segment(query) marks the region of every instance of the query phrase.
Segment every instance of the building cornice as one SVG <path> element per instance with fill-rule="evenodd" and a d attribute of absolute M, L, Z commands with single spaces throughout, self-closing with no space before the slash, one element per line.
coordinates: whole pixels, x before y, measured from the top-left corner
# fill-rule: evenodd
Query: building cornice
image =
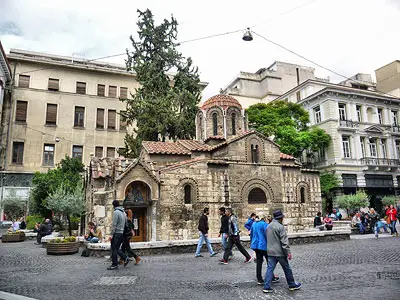
<path fill-rule="evenodd" d="M 6 77 L 6 81 L 8 82 L 12 80 L 11 69 L 8 60 L 0 40 L 0 66 L 3 70 Z"/>

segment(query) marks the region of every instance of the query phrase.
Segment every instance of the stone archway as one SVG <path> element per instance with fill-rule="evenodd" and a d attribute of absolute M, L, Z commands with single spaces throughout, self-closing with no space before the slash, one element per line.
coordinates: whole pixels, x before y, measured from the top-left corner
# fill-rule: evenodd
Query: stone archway
<path fill-rule="evenodd" d="M 125 191 L 123 205 L 126 210 L 130 209 L 133 215 L 132 219 L 135 229 L 135 235 L 130 241 L 141 242 L 148 240 L 148 229 L 148 217 L 150 214 L 149 208 L 152 204 L 151 193 L 151 189 L 145 182 L 141 181 L 132 181 L 126 186 Z"/>

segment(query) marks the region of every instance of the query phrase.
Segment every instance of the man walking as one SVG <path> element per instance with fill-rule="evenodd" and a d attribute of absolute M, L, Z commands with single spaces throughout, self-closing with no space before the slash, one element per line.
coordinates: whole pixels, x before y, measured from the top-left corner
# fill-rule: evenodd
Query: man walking
<path fill-rule="evenodd" d="M 126 225 L 127 221 L 124 211 L 123 207 L 120 206 L 118 200 L 113 200 L 112 204 L 114 208 L 113 219 L 112 225 L 111 232 L 112 237 L 111 238 L 112 264 L 107 270 L 113 270 L 118 268 L 118 255 L 124 262 L 124 268 L 129 262 L 129 258 L 120 248 L 124 238 L 124 229 Z"/>
<path fill-rule="evenodd" d="M 253 223 L 250 231 L 251 247 L 256 253 L 256 273 L 257 281 L 258 285 L 263 285 L 264 281 L 261 274 L 263 262 L 265 257 L 268 264 L 267 247 L 267 241 L 266 232 L 268 225 L 266 221 L 266 216 L 262 214 L 259 216 L 260 220 Z M 272 282 L 279 282 L 279 277 L 274 276 Z"/>
<path fill-rule="evenodd" d="M 220 209 L 219 207 L 219 213 L 221 217 L 221 225 L 219 235 L 221 238 L 222 249 L 225 251 L 227 244 L 228 237 L 229 231 L 229 217 L 224 213 L 226 212 L 225 207 L 221 207 Z"/>
<path fill-rule="evenodd" d="M 235 244 L 238 249 L 245 257 L 246 258 L 244 262 L 247 263 L 252 261 L 252 257 L 249 254 L 244 248 L 241 244 L 240 241 L 238 222 L 236 217 L 233 213 L 231 208 L 226 208 L 226 214 L 229 218 L 229 230 L 228 243 L 226 249 L 225 248 L 223 259 L 221 259 L 219 263 L 227 265 L 228 263 L 229 254 L 232 252 L 233 244 L 234 246 Z"/>
<path fill-rule="evenodd" d="M 279 262 L 284 272 L 290 291 L 297 290 L 301 288 L 301 284 L 295 282 L 291 268 L 288 261 L 292 259 L 292 256 L 287 235 L 283 225 L 283 220 L 284 216 L 281 210 L 276 210 L 273 214 L 274 219 L 269 225 L 267 229 L 267 245 L 268 263 L 265 282 L 263 292 L 268 293 L 272 292 L 271 283 L 274 277 L 273 273 L 278 262 Z"/>
<path fill-rule="evenodd" d="M 203 257 L 200 253 L 200 251 L 204 241 L 205 241 L 209 252 L 211 257 L 215 256 L 217 253 L 213 251 L 210 240 L 209 241 L 208 234 L 208 229 L 209 231 L 208 222 L 209 208 L 205 207 L 207 208 L 204 208 L 203 213 L 200 218 L 198 228 L 200 237 L 198 243 L 195 255 L 195 257 Z"/>

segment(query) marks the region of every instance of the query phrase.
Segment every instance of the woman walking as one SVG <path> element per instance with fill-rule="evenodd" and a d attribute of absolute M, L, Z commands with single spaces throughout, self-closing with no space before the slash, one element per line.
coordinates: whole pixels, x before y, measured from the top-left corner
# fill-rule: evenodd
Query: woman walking
<path fill-rule="evenodd" d="M 123 252 L 127 254 L 130 259 L 133 257 L 135 260 L 135 265 L 139 264 L 141 260 L 141 258 L 131 249 L 130 244 L 130 240 L 134 234 L 134 225 L 132 221 L 133 215 L 132 210 L 128 209 L 125 211 L 127 215 L 127 232 L 124 232 L 124 238 L 121 249 Z"/>
<path fill-rule="evenodd" d="M 396 228 L 397 216 L 397 212 L 393 205 L 391 204 L 389 208 L 386 213 L 386 214 L 388 218 L 388 224 L 390 221 L 390 228 L 392 236 L 398 236 L 398 233 Z"/>

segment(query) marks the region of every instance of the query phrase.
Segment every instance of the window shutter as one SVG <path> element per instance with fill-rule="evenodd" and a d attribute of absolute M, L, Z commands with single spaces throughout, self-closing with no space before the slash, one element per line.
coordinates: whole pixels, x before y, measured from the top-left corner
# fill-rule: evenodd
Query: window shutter
<path fill-rule="evenodd" d="M 27 110 L 27 104 L 29 104 L 25 101 L 17 101 L 16 110 L 16 116 L 15 121 L 18 122 L 26 122 Z"/>
<path fill-rule="evenodd" d="M 127 125 L 127 121 L 125 120 L 124 119 L 125 114 L 126 116 L 126 111 L 120 111 L 120 125 L 119 129 L 122 130 L 126 130 Z"/>
<path fill-rule="evenodd" d="M 95 147 L 95 156 L 99 158 L 102 158 L 103 156 L 103 147 L 99 146 Z"/>
<path fill-rule="evenodd" d="M 76 93 L 79 94 L 86 94 L 86 83 L 84 82 L 77 82 L 76 87 Z"/>
<path fill-rule="evenodd" d="M 97 94 L 99 96 L 103 96 L 104 98 L 105 94 L 105 85 L 99 84 L 98 85 Z"/>
<path fill-rule="evenodd" d="M 115 156 L 115 148 L 113 147 L 107 147 L 107 157 L 114 158 Z"/>
<path fill-rule="evenodd" d="M 128 94 L 128 89 L 125 87 L 120 87 L 120 98 L 125 99 L 127 98 Z"/>
<path fill-rule="evenodd" d="M 97 115 L 96 128 L 100 128 L 103 129 L 104 127 L 104 109 L 102 109 L 98 108 L 97 111 Z"/>
<path fill-rule="evenodd" d="M 28 75 L 19 75 L 19 82 L 18 86 L 24 88 L 29 88 L 30 78 L 30 76 Z"/>
<path fill-rule="evenodd" d="M 109 86 L 109 92 L 108 96 L 110 97 L 114 97 L 114 99 L 117 95 L 117 87 L 115 86 Z"/>
<path fill-rule="evenodd" d="M 116 129 L 116 111 L 114 110 L 108 110 L 108 129 Z"/>
<path fill-rule="evenodd" d="M 59 89 L 59 79 L 57 79 L 49 78 L 48 86 L 48 90 L 54 91 L 58 91 Z"/>
<path fill-rule="evenodd" d="M 54 125 L 56 124 L 57 116 L 57 104 L 47 104 L 46 120 L 46 124 Z"/>

